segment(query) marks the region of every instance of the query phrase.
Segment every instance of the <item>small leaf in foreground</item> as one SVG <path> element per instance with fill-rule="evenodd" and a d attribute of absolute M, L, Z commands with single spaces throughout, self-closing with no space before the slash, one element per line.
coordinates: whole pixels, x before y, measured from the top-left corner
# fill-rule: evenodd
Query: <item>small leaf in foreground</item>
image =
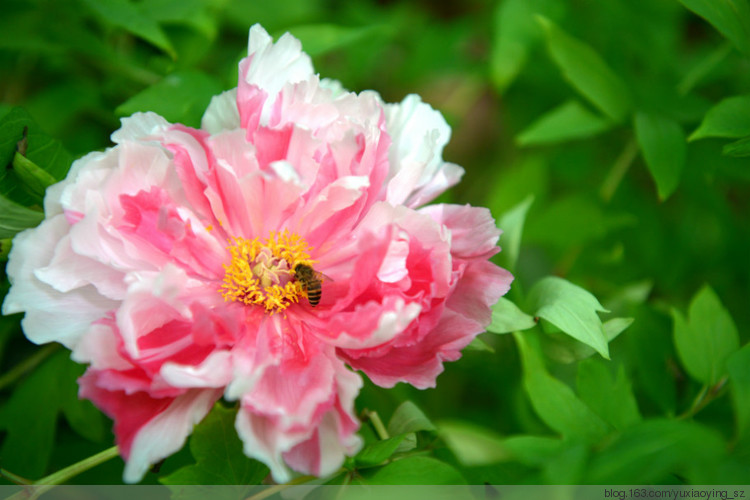
<path fill-rule="evenodd" d="M 536 322 L 533 317 L 525 313 L 512 302 L 509 300 L 501 297 L 497 303 L 492 307 L 492 321 L 487 327 L 487 331 L 500 334 L 509 333 L 526 330 L 535 326 Z"/>
<path fill-rule="evenodd" d="M 590 292 L 559 277 L 549 276 L 538 281 L 530 290 L 528 300 L 530 310 L 535 311 L 535 315 L 548 321 L 567 334 L 583 343 L 592 347 L 604 357 L 609 358 L 607 337 L 597 312 L 608 312 Z"/>

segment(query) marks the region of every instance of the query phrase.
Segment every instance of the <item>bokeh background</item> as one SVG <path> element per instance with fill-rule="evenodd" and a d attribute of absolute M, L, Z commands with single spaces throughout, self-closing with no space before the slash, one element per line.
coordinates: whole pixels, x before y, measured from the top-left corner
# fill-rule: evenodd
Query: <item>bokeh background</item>
<path fill-rule="evenodd" d="M 388 390 L 367 384 L 357 407 L 377 412 L 385 421 L 403 401 L 412 400 L 439 429 L 419 434 L 418 448 L 455 468 L 470 483 L 700 482 L 705 483 L 750 483 L 750 380 L 704 386 L 688 374 L 674 347 L 672 310 L 687 312 L 691 298 L 708 283 L 734 320 L 742 343 L 747 342 L 750 316 L 750 161 L 745 154 L 724 154 L 730 141 L 750 134 L 750 104 L 741 98 L 729 109 L 731 132 L 695 134 L 712 107 L 750 89 L 750 12 L 745 1 L 716 0 L 737 18 L 717 22 L 709 2 L 665 0 L 469 0 L 465 1 L 285 0 L 3 0 L 0 4 L 0 100 L 0 133 L 13 125 L 7 116 L 34 122 L 28 139 L 47 137 L 36 161 L 64 171 L 72 159 L 107 146 L 120 118 L 136 111 L 156 111 L 171 121 L 196 126 L 212 95 L 236 86 L 238 60 L 246 54 L 248 27 L 259 22 L 276 38 L 288 30 L 300 39 L 322 77 L 338 79 L 351 91 L 375 90 L 392 103 L 414 92 L 443 113 L 454 131 L 443 157 L 467 169 L 463 181 L 438 201 L 487 206 L 498 220 L 522 202 L 528 206 L 511 299 L 522 306 L 527 290 L 544 275 L 558 275 L 591 291 L 614 316 L 635 318 L 633 324 L 610 344 L 611 362 L 597 357 L 573 359 L 550 346 L 544 351 L 548 372 L 581 393 L 580 377 L 603 377 L 646 427 L 593 444 L 549 441 L 507 445 L 510 436 L 558 437 L 525 392 L 519 351 L 512 336 L 488 334 L 438 378 L 438 389 L 419 391 L 402 384 Z M 34 480 L 112 445 L 109 421 L 89 406 L 75 401 L 75 379 L 81 372 L 60 348 L 35 346 L 25 341 L 16 316 L 0 320 L 0 468 Z M 0 136 L 0 194 L 25 207 L 40 207 L 40 198 L 20 188 L 10 165 L 18 137 Z M 123 463 L 116 459 L 74 479 L 78 483 L 118 483 Z M 164 463 L 162 475 L 192 462 L 188 447 Z M 145 482 L 157 482 L 159 474 L 149 474 Z"/>

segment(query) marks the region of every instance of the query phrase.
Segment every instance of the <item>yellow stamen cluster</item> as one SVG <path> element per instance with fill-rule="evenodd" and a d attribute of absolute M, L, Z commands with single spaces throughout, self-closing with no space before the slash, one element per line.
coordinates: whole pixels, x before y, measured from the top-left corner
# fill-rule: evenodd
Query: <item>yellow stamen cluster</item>
<path fill-rule="evenodd" d="M 225 273 L 223 283 L 219 290 L 225 301 L 238 301 L 248 305 L 259 305 L 264 307 L 266 312 L 273 313 L 283 311 L 292 303 L 298 302 L 300 296 L 305 297 L 306 293 L 301 283 L 292 279 L 295 265 L 301 263 L 310 264 L 310 248 L 304 239 L 286 230 L 282 232 L 272 231 L 267 239 L 263 240 L 257 238 L 250 240 L 240 237 L 234 237 L 227 248 L 232 258 L 230 263 L 224 265 Z"/>

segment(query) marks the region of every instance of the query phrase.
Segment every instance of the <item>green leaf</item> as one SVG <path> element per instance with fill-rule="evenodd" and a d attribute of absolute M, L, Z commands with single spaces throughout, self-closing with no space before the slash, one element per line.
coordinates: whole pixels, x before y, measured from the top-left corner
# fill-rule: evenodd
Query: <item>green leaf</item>
<path fill-rule="evenodd" d="M 527 61 L 529 52 L 542 37 L 543 33 L 534 18 L 534 14 L 542 14 L 551 17 L 557 17 L 563 6 L 556 0 L 507 0 L 499 3 L 495 15 L 494 36 L 490 56 L 490 69 L 492 81 L 502 93 L 515 79 Z"/>
<path fill-rule="evenodd" d="M 745 157 L 750 156 L 750 137 L 746 137 L 744 138 L 726 145 L 723 147 L 722 152 L 724 155 L 732 157 Z"/>
<path fill-rule="evenodd" d="M 196 426 L 190 439 L 190 451 L 198 463 L 186 466 L 165 477 L 159 479 L 163 485 L 196 485 L 200 484 L 243 485 L 259 484 L 269 474 L 269 469 L 264 465 L 247 457 L 243 452 L 243 446 L 236 432 L 234 424 L 236 413 L 236 409 L 227 409 L 217 403 L 207 417 L 200 424 Z"/>
<path fill-rule="evenodd" d="M 523 381 L 525 389 L 537 414 L 549 427 L 560 433 L 563 437 L 583 439 L 588 442 L 597 442 L 610 431 L 606 423 L 575 395 L 571 388 L 559 380 L 553 377 L 547 372 L 539 352 L 538 340 L 531 330 L 525 334 L 514 333 L 523 364 Z"/>
<path fill-rule="evenodd" d="M 736 138 L 741 138 L 750 135 L 750 95 L 742 95 L 727 98 L 723 100 L 709 110 L 700 125 L 688 138 L 689 141 L 711 137 Z"/>
<path fill-rule="evenodd" d="M 726 362 L 728 357 L 739 349 L 739 337 L 735 324 L 715 293 L 709 286 L 705 285 L 691 300 L 687 322 L 680 312 L 673 308 L 672 314 L 674 321 L 674 340 L 681 362 L 691 377 L 705 384 L 714 385 L 726 374 Z"/>
<path fill-rule="evenodd" d="M 636 137 L 646 163 L 653 178 L 656 183 L 659 197 L 662 201 L 666 199 L 673 193 L 677 186 L 685 163 L 686 151 L 686 142 L 684 133 L 678 122 L 663 116 L 641 112 L 637 112 L 634 119 Z"/>
<path fill-rule="evenodd" d="M 302 42 L 302 45 L 306 53 L 313 57 L 319 56 L 339 48 L 362 42 L 386 30 L 386 26 L 374 25 L 359 27 L 349 27 L 331 24 L 315 24 L 311 25 L 297 26 L 289 29 L 289 32 Z"/>
<path fill-rule="evenodd" d="M 365 446 L 354 458 L 357 465 L 362 466 L 374 466 L 382 463 L 392 456 L 396 451 L 407 436 L 407 434 L 400 434 L 390 438 L 378 441 Z"/>
<path fill-rule="evenodd" d="M 12 238 L 2 238 L 0 241 L 0 262 L 8 261 L 8 256 L 12 247 Z"/>
<path fill-rule="evenodd" d="M 13 202 L 0 195 L 0 238 L 11 238 L 21 231 L 25 229 L 37 226 L 44 218 L 44 214 L 40 211 L 28 209 Z"/>
<path fill-rule="evenodd" d="M 611 445 L 593 457 L 589 464 L 585 484 L 647 484 L 662 481 L 669 478 L 668 474 L 682 473 L 687 466 L 698 466 L 717 462 L 724 453 L 725 445 L 718 433 L 694 422 L 678 420 L 651 419 L 626 429 Z"/>
<path fill-rule="evenodd" d="M 388 424 L 387 428 L 389 435 L 394 436 L 407 433 L 422 431 L 435 431 L 436 427 L 426 416 L 419 407 L 412 402 L 407 400 L 400 405 L 394 412 Z"/>
<path fill-rule="evenodd" d="M 365 484 L 378 485 L 457 485 L 466 484 L 466 480 L 456 469 L 449 465 L 433 458 L 417 456 L 397 460 L 379 469 L 372 474 L 365 474 L 364 470 L 362 475 Z"/>
<path fill-rule="evenodd" d="M 502 230 L 501 241 L 503 251 L 501 254 L 501 264 L 510 271 L 514 273 L 520 251 L 523 229 L 527 213 L 534 200 L 534 195 L 529 195 L 524 200 L 507 211 L 499 218 L 498 225 Z"/>
<path fill-rule="evenodd" d="M 564 103 L 540 117 L 516 136 L 516 143 L 520 146 L 530 146 L 556 143 L 592 137 L 612 128 L 612 122 L 593 113 L 577 101 L 573 100 Z"/>
<path fill-rule="evenodd" d="M 576 245 L 583 245 L 603 238 L 612 231 L 619 228 L 636 224 L 636 219 L 627 213 L 614 213 L 607 211 L 601 206 L 601 202 L 580 194 L 574 194 L 554 201 L 546 206 L 527 222 L 525 230 L 525 242 L 550 245 L 561 250 L 567 250 Z"/>
<path fill-rule="evenodd" d="M 593 348 L 574 339 L 567 335 L 560 333 L 548 333 L 542 339 L 542 346 L 544 354 L 551 359 L 561 363 L 573 363 L 590 357 L 596 353 Z M 631 324 L 633 323 L 633 318 L 613 318 L 603 323 L 603 328 L 608 342 L 610 342 L 615 338 Z"/>
<path fill-rule="evenodd" d="M 27 132 L 26 140 L 27 150 L 25 156 L 30 162 L 44 170 L 56 181 L 62 180 L 66 175 L 72 163 L 72 157 L 59 141 L 53 139 L 44 133 L 25 109 L 16 106 L 0 119 L 0 187 L 0 195 L 4 196 L 9 200 L 22 205 L 31 205 L 36 201 L 22 190 L 16 188 L 21 186 L 18 181 L 19 174 L 23 176 L 24 172 L 15 173 L 13 169 L 5 169 L 7 165 L 11 164 L 16 153 L 18 142 L 23 139 L 25 128 Z M 50 179 L 45 177 L 43 182 L 50 182 Z"/>
<path fill-rule="evenodd" d="M 750 56 L 750 7 L 747 0 L 679 0 L 684 6 L 705 19 L 735 45 L 737 49 Z"/>
<path fill-rule="evenodd" d="M 598 53 L 588 45 L 567 34 L 548 19 L 538 15 L 537 19 L 544 29 L 549 53 L 570 84 L 608 117 L 617 122 L 623 121 L 631 112 L 630 92 L 626 85 L 607 65 Z"/>
<path fill-rule="evenodd" d="M 533 317 L 525 313 L 509 300 L 501 297 L 497 303 L 492 307 L 492 321 L 487 327 L 487 331 L 500 334 L 509 333 L 526 330 L 535 326 L 536 322 Z"/>
<path fill-rule="evenodd" d="M 21 381 L 0 411 L 0 429 L 6 430 L 7 434 L 0 449 L 0 456 L 4 457 L 2 467 L 25 478 L 36 479 L 40 478 L 45 474 L 55 440 L 57 417 L 59 412 L 61 393 L 60 375 L 67 367 L 69 353 L 61 351 L 54 354 Z"/>
<path fill-rule="evenodd" d="M 584 402 L 605 421 L 618 430 L 624 429 L 640 421 L 641 417 L 628 379 L 624 371 L 624 366 L 620 365 L 616 380 L 613 380 L 608 367 L 603 361 L 592 358 L 580 363 L 578 367 L 577 382 L 578 393 Z"/>
<path fill-rule="evenodd" d="M 556 437 L 519 435 L 509 437 L 505 439 L 503 444 L 504 448 L 512 454 L 513 458 L 526 465 L 533 466 L 541 466 L 559 454 L 561 450 L 565 445 L 564 441 Z"/>
<path fill-rule="evenodd" d="M 69 360 L 59 374 L 60 394 L 60 407 L 69 425 L 75 432 L 91 441 L 101 443 L 107 434 L 107 427 L 102 413 L 88 400 L 79 399 L 78 394 L 79 389 L 77 379 L 85 372 L 85 366 Z"/>
<path fill-rule="evenodd" d="M 170 41 L 161 28 L 158 22 L 145 13 L 142 5 L 126 0 L 108 0 L 104 1 L 92 0 L 83 0 L 89 8 L 105 21 L 113 25 L 121 28 L 137 36 L 161 49 L 173 58 L 176 58 L 176 53 Z"/>
<path fill-rule="evenodd" d="M 137 94 L 118 107 L 116 113 L 122 116 L 130 115 L 139 111 L 152 111 L 159 114 L 169 121 L 175 123 L 181 123 L 191 126 L 199 126 L 202 115 L 213 96 L 219 94 L 222 90 L 220 83 L 213 78 L 202 73 L 194 71 L 179 71 L 169 75 L 159 82 Z"/>
<path fill-rule="evenodd" d="M 511 456 L 504 446 L 503 438 L 495 432 L 468 422 L 458 421 L 443 421 L 438 424 L 438 433 L 459 461 L 465 466 L 470 467 L 486 465 L 508 460 Z"/>
<path fill-rule="evenodd" d="M 18 176 L 22 183 L 22 185 L 37 202 L 42 203 L 44 198 L 45 192 L 47 187 L 57 182 L 51 175 L 32 162 L 27 158 L 19 153 L 16 153 L 13 162 L 13 171 Z"/>
<path fill-rule="evenodd" d="M 475 337 L 465 348 L 465 350 L 474 351 L 488 352 L 493 353 L 495 352 L 494 348 L 487 343 L 480 337 Z"/>
<path fill-rule="evenodd" d="M 731 386 L 730 387 L 735 410 L 736 423 L 738 436 L 743 437 L 750 435 L 750 344 L 747 344 L 739 350 L 731 355 L 727 361 L 727 367 Z"/>
<path fill-rule="evenodd" d="M 607 337 L 597 311 L 608 312 L 590 292 L 559 277 L 550 276 L 542 279 L 535 284 L 530 291 L 528 296 L 529 310 L 535 311 L 535 316 L 545 319 L 567 334 L 583 343 L 592 347 L 604 357 L 609 358 Z"/>

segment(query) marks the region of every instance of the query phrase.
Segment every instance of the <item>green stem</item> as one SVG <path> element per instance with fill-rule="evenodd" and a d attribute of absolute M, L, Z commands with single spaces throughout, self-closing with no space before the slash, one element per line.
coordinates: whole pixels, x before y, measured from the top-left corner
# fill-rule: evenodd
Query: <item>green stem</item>
<path fill-rule="evenodd" d="M 301 476 L 294 479 L 286 483 L 278 485 L 272 486 L 258 493 L 246 498 L 245 500 L 261 500 L 290 487 L 305 483 L 318 478 L 315 476 L 311 476 Z"/>
<path fill-rule="evenodd" d="M 378 436 L 382 440 L 389 439 L 389 435 L 384 425 L 377 412 L 372 411 L 368 411 L 367 415 L 371 422 Z"/>
<path fill-rule="evenodd" d="M 12 384 L 18 379 L 28 372 L 32 370 L 50 355 L 60 348 L 60 344 L 51 344 L 39 350 L 21 362 L 17 364 L 0 378 L 0 390 Z"/>
<path fill-rule="evenodd" d="M 57 485 L 63 484 L 72 478 L 98 465 L 118 456 L 119 452 L 118 447 L 114 446 L 97 454 L 87 458 L 47 476 L 26 487 L 20 492 L 8 498 L 8 500 L 34 500 Z"/>
<path fill-rule="evenodd" d="M 727 378 L 725 377 L 712 387 L 707 384 L 703 385 L 700 391 L 693 401 L 690 408 L 677 417 L 679 419 L 685 419 L 693 417 L 695 415 L 715 399 L 719 397 L 722 394 L 726 384 Z"/>
<path fill-rule="evenodd" d="M 630 139 L 614 163 L 603 183 L 600 189 L 600 196 L 605 202 L 609 202 L 613 196 L 638 153 L 638 147 L 634 139 Z"/>

